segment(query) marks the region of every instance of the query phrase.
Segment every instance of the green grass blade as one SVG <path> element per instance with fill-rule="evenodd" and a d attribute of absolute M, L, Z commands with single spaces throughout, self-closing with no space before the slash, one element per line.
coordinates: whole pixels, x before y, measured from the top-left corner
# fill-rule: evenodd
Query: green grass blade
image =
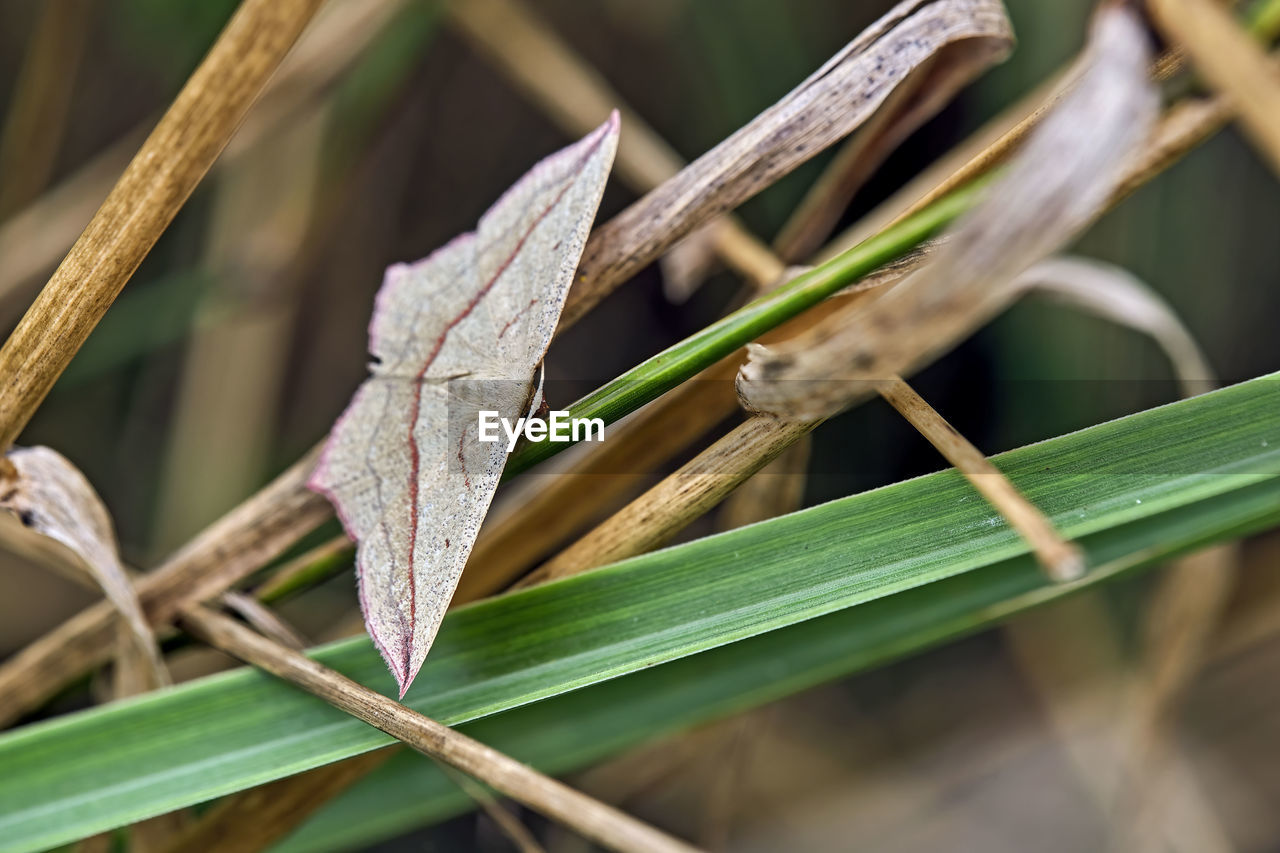
<path fill-rule="evenodd" d="M 875 667 L 942 642 L 986 628 L 1010 615 L 1070 594 L 1077 588 L 1046 587 L 1035 563 L 1024 555 L 937 582 L 460 726 L 465 733 L 554 776 L 581 769 L 642 742 L 749 709 L 839 677 Z M 340 797 L 273 849 L 273 853 L 321 853 L 358 848 L 473 809 L 476 805 L 432 762 L 405 750 Z M 1167 557 L 1210 541 L 1264 529 L 1280 522 L 1275 484 L 1264 484 L 1223 495 L 1211 511 L 1203 504 L 1165 516 L 1157 527 L 1127 525 L 1088 537 L 1093 556 L 1115 555 L 1114 570 L 1130 564 L 1124 556 L 1143 552 L 1137 536 L 1147 541 L 1143 562 Z"/>
<path fill-rule="evenodd" d="M 407 703 L 448 724 L 464 723 L 740 641 L 850 609 L 899 654 L 963 628 L 923 614 L 912 631 L 898 637 L 894 623 L 914 618 L 912 610 L 883 604 L 930 585 L 972 588 L 991 596 L 965 617 L 974 625 L 1065 591 L 1041 587 L 1023 543 L 954 471 L 945 471 L 809 509 L 780 519 L 638 557 L 596 572 L 460 609 L 450 615 Z M 40 849 L 307 769 L 388 743 L 387 736 L 305 694 L 257 672 L 244 670 L 27 727 L 0 737 L 0 850 Z M 1280 381 L 1266 376 L 1213 394 L 1143 413 L 998 456 L 997 463 L 1069 535 L 1079 538 L 1095 567 L 1091 583 L 1210 540 L 1280 522 Z M 391 691 L 392 679 L 366 639 L 355 639 L 318 650 L 317 658 L 375 689 Z M 762 686 L 774 676 L 773 657 L 755 660 Z"/>
<path fill-rule="evenodd" d="M 645 361 L 568 407 L 571 418 L 600 418 L 609 424 L 632 412 L 774 328 L 911 250 L 974 205 L 990 178 L 985 177 L 976 180 L 760 298 Z M 542 441 L 522 443 L 508 458 L 503 478 L 512 477 L 568 447 L 569 443 Z"/>

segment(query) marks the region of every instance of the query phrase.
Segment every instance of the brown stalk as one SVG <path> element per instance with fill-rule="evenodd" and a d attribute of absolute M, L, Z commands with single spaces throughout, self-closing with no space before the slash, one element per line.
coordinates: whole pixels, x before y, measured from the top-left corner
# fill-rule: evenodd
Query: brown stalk
<path fill-rule="evenodd" d="M 79 239 L 0 350 L 0 376 L 7 377 L 0 394 L 0 447 L 10 447 L 97 323 L 216 158 L 320 4 L 321 0 L 245 0 L 117 183 Z"/>
<path fill-rule="evenodd" d="M 198 605 L 181 611 L 181 623 L 197 637 L 215 647 L 291 683 L 375 727 L 420 752 L 480 780 L 496 790 L 616 851 L 667 851 L 685 853 L 697 849 L 542 774 L 513 759 L 357 683 L 295 651 L 275 643 L 232 620 Z"/>
<path fill-rule="evenodd" d="M 574 465 L 562 474 L 538 471 L 531 475 L 526 492 L 517 491 L 487 519 L 453 597 L 456 605 L 498 593 L 583 526 L 599 519 L 620 499 L 640 489 L 651 477 L 646 475 L 732 414 L 737 405 L 731 382 L 740 356 L 729 357 L 643 409 L 613 431 L 608 440 L 566 460 Z"/>
<path fill-rule="evenodd" d="M 41 6 L 34 32 L 30 38 L 0 139 L 0 222 L 26 204 L 44 188 L 50 176 L 63 136 L 76 77 L 92 15 L 92 0 L 47 0 Z"/>
<path fill-rule="evenodd" d="M 745 422 L 515 585 L 520 588 L 565 577 L 649 551 L 662 545 L 694 519 L 702 515 L 817 426 L 820 421 L 795 421 L 756 415 Z M 1049 521 L 975 448 L 961 436 L 901 379 L 876 383 L 876 390 L 939 450 L 1009 522 L 1027 540 L 1049 577 L 1056 581 L 1074 580 L 1084 572 L 1083 558 L 1077 548 L 1062 539 Z"/>
<path fill-rule="evenodd" d="M 1147 6 L 1156 25 L 1171 41 L 1181 46 L 1207 81 L 1231 100 L 1246 133 L 1255 143 L 1274 170 L 1280 173 L 1280 79 L 1273 64 L 1255 39 L 1238 24 L 1229 11 L 1211 0 L 1147 0 Z"/>
<path fill-rule="evenodd" d="M 958 432 L 900 377 L 875 382 L 877 392 L 919 431 L 986 499 L 1031 546 L 1043 569 L 1052 580 L 1062 582 L 1078 579 L 1085 571 L 1084 557 L 1078 547 L 1064 540 L 1044 515 L 975 447 Z"/>
<path fill-rule="evenodd" d="M 806 436 L 795 443 L 729 495 L 718 512 L 716 527 L 720 531 L 730 530 L 797 511 L 802 507 L 811 452 L 811 443 Z"/>

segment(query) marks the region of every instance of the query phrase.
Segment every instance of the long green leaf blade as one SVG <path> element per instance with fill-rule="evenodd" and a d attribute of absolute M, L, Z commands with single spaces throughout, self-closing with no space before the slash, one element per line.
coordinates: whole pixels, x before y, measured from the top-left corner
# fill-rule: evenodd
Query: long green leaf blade
<path fill-rule="evenodd" d="M 407 704 L 449 724 L 462 723 L 742 640 L 949 579 L 996 584 L 1006 566 L 1029 572 L 1025 546 L 954 471 L 945 471 L 799 512 L 791 516 L 643 556 L 596 572 L 461 609 L 450 616 Z M 244 670 L 20 729 L 0 737 L 0 849 L 40 849 L 386 745 L 387 736 L 265 675 Z M 1266 376 L 1213 394 L 1142 413 L 996 457 L 1001 469 L 1069 535 L 1080 538 L 1095 567 L 1090 583 L 1199 543 L 1280 522 L 1280 382 Z M 392 682 L 367 640 L 358 638 L 318 650 L 317 658 L 375 689 L 390 691 Z M 1044 589 L 1030 576 L 989 600 L 973 618 L 993 618 L 1064 589 Z M 897 612 L 876 627 L 890 633 Z M 770 677 L 766 658 L 759 661 L 762 681 Z"/>
<path fill-rule="evenodd" d="M 462 731 L 549 774 L 561 774 L 580 769 L 646 740 L 758 706 L 833 679 L 884 664 L 927 647 L 987 627 L 1009 615 L 1070 594 L 1078 587 L 1044 586 L 1039 566 L 1026 555 L 589 687 L 460 726 Z M 354 849 L 475 808 L 475 804 L 436 764 L 406 750 L 332 803 L 273 849 L 277 853 L 318 853 Z M 1162 516 L 1160 525 L 1126 525 L 1089 536 L 1088 543 L 1095 558 L 1146 551 L 1144 559 L 1159 560 L 1217 538 L 1245 534 L 1277 524 L 1277 489 L 1266 483 L 1232 492 L 1212 502 Z M 1147 548 L 1137 548 L 1141 536 Z"/>

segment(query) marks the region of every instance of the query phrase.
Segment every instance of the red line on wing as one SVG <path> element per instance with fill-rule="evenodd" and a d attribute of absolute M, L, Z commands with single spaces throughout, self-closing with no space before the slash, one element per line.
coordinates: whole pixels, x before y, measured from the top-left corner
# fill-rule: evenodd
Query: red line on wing
<path fill-rule="evenodd" d="M 428 370 L 441 351 L 450 332 L 473 312 L 518 255 L 530 235 L 560 201 L 574 182 L 570 179 L 547 206 L 531 223 L 508 256 L 484 285 L 464 307 L 462 311 L 447 324 L 434 343 L 422 367 L 415 378 L 415 388 L 408 435 L 411 459 L 410 474 L 410 508 L 411 512 L 408 561 L 410 600 L 410 628 L 403 653 L 408 667 L 412 639 L 416 625 L 416 590 L 415 553 L 419 521 L 418 517 L 420 454 L 414 431 L 420 414 L 423 381 Z M 599 147 L 606 137 L 602 135 L 583 155 L 573 173 L 575 175 Z"/>
<path fill-rule="evenodd" d="M 522 308 L 509 320 L 504 325 L 497 336 L 500 340 L 510 328 L 522 315 L 540 301 L 535 296 L 527 305 Z"/>

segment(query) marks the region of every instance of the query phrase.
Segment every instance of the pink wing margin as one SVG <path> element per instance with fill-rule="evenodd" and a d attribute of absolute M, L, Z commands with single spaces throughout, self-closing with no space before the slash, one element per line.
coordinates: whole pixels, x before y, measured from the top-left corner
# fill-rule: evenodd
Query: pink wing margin
<path fill-rule="evenodd" d="M 497 482 L 496 473 L 474 519 L 461 521 L 439 514 L 430 518 L 418 506 L 418 441 L 422 431 L 415 407 L 407 419 L 409 456 L 399 446 L 401 430 L 383 429 L 387 400 L 397 400 L 388 383 L 407 388 L 408 400 L 421 399 L 421 383 L 437 380 L 428 372 L 437 356 L 447 352 L 449 333 L 478 307 L 524 245 L 525 240 L 587 171 L 596 183 L 575 195 L 580 214 L 563 253 L 545 273 L 546 282 L 520 280 L 514 284 L 546 297 L 539 321 L 554 329 L 600 197 L 617 142 L 619 120 L 616 110 L 604 124 L 580 141 L 542 160 L 513 186 L 481 218 L 481 228 L 494 217 L 509 220 L 514 209 L 533 211 L 522 224 L 527 232 L 510 248 L 511 256 L 492 265 L 497 270 L 487 279 L 451 274 L 476 253 L 476 233 L 463 234 L 415 264 L 390 266 L 377 296 L 370 328 L 370 349 L 377 357 L 398 359 L 389 376 L 378 374 L 390 366 L 378 365 L 336 422 L 307 486 L 330 500 L 348 535 L 356 541 L 360 599 L 369 633 L 399 684 L 401 699 L 418 672 L 443 614 L 443 603 L 424 614 L 417 606 L 418 569 L 413 566 L 419 526 L 450 524 L 453 539 L 450 559 L 457 565 L 444 573 L 453 577 L 429 578 L 433 587 L 447 581 L 449 598 Z M 410 517 L 390 520 L 394 531 L 398 522 L 409 530 L 407 544 L 385 534 L 388 517 L 407 513 Z M 393 496 L 405 488 L 414 500 L 380 500 L 384 482 Z M 388 443 L 387 453 L 368 453 L 371 441 Z M 383 399 L 382 417 L 371 413 L 371 398 Z M 375 550 L 367 541 L 377 528 L 383 538 Z M 473 280 L 476 292 L 457 292 Z M 387 584 L 385 575 L 407 565 Z M 532 381 L 533 365 L 520 365 Z M 374 614 L 392 613 L 396 618 L 376 618 Z"/>

